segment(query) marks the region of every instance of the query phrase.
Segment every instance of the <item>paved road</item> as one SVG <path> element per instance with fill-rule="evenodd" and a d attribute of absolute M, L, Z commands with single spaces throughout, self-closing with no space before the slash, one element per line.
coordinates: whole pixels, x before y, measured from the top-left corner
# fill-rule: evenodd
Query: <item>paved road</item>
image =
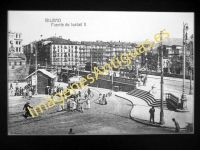
<path fill-rule="evenodd" d="M 85 110 L 84 113 L 76 112 L 66 112 L 68 111 L 57 112 L 59 106 L 56 106 L 48 110 L 49 111 L 44 110 L 44 113 L 40 114 L 40 116 L 36 118 L 31 118 L 25 119 L 21 116 L 22 112 L 22 106 L 23 108 L 22 102 L 27 101 L 19 97 L 14 104 L 13 99 L 17 99 L 12 97 L 12 102 L 13 103 L 9 103 L 9 133 L 12 134 L 68 134 L 69 129 L 72 127 L 75 134 L 161 134 L 174 133 L 174 131 L 169 130 L 160 128 L 152 127 L 138 123 L 134 121 L 129 117 L 132 106 L 130 102 L 123 99 L 113 96 L 107 98 L 108 104 L 106 105 L 99 105 L 97 99 L 98 94 L 99 96 L 99 91 L 104 93 L 105 89 L 91 89 L 95 96 L 91 100 L 91 110 Z M 38 96 L 31 101 L 32 106 L 41 101 L 45 101 L 44 96 Z"/>
<path fill-rule="evenodd" d="M 168 77 L 164 77 L 164 90 L 167 89 L 179 91 L 181 91 L 182 93 L 183 79 Z M 158 90 L 160 87 L 161 77 L 158 76 L 148 75 L 148 78 L 147 82 L 153 85 L 154 83 L 156 86 Z M 190 84 L 190 80 L 185 80 L 185 91 L 188 95 L 189 94 Z M 192 81 L 192 91 L 194 87 L 194 81 Z"/>

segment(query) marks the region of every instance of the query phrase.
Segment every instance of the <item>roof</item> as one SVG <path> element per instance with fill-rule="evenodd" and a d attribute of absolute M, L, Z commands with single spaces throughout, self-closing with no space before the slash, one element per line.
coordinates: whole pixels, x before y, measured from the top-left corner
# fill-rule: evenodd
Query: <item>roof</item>
<path fill-rule="evenodd" d="M 27 59 L 26 58 L 25 54 L 15 53 L 14 54 L 14 55 L 19 57 L 23 59 Z"/>
<path fill-rule="evenodd" d="M 80 80 L 81 76 L 76 76 L 69 78 L 69 82 L 73 83 L 74 82 L 80 82 Z"/>
<path fill-rule="evenodd" d="M 183 39 L 181 38 L 169 38 L 167 39 L 163 39 L 162 44 L 165 45 L 169 46 L 176 45 L 183 45 Z"/>
<path fill-rule="evenodd" d="M 49 72 L 44 69 L 38 69 L 37 71 L 41 72 L 49 77 L 53 79 L 57 77 L 56 76 Z M 26 79 L 34 75 L 36 71 L 34 72 L 25 78 Z"/>

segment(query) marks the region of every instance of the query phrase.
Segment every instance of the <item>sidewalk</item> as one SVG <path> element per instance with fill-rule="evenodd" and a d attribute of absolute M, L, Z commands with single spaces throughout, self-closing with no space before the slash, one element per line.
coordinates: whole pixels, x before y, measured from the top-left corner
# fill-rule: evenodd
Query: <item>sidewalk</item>
<path fill-rule="evenodd" d="M 157 126 L 164 127 L 174 129 L 175 129 L 175 126 L 173 120 L 172 122 L 172 118 L 175 118 L 179 124 L 180 126 L 180 128 L 184 129 L 188 124 L 189 123 L 194 123 L 194 119 L 193 121 L 194 115 L 194 102 L 193 95 L 186 95 L 188 101 L 187 102 L 187 106 L 190 111 L 188 112 L 178 112 L 169 110 L 166 108 L 164 108 L 164 119 L 165 123 L 166 124 L 162 125 L 159 124 L 160 120 L 160 108 L 156 107 L 155 108 L 155 124 L 149 122 L 150 117 L 149 110 L 151 108 L 145 101 L 133 96 L 125 94 L 128 92 L 114 92 L 115 95 L 121 98 L 128 100 L 133 103 L 133 107 L 130 114 L 131 118 L 139 122 L 153 126 L 159 127 Z M 169 92 L 177 96 L 177 93 L 172 91 Z M 143 90 L 148 89 L 148 88 L 143 87 Z M 181 95 L 181 92 L 179 92 L 178 95 Z"/>

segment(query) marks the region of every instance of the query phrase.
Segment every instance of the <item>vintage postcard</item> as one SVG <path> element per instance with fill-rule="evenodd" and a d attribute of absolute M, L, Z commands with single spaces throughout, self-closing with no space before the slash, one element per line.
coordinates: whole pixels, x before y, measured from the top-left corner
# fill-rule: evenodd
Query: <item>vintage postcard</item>
<path fill-rule="evenodd" d="M 8 87 L 8 135 L 100 135 L 130 135 L 163 134 L 193 134 L 195 130 L 194 127 L 194 69 L 194 12 L 150 12 L 118 11 L 15 11 L 8 11 L 7 51 Z"/>

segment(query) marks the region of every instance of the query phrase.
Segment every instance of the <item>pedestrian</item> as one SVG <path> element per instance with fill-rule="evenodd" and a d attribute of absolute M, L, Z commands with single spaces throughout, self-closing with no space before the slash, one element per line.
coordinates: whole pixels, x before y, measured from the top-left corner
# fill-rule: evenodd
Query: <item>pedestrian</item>
<path fill-rule="evenodd" d="M 147 77 L 145 76 L 143 79 L 143 86 L 146 86 L 146 81 Z"/>
<path fill-rule="evenodd" d="M 85 100 L 88 96 L 86 90 L 84 96 L 85 96 Z"/>
<path fill-rule="evenodd" d="M 152 119 L 154 124 L 154 116 L 155 110 L 153 105 L 152 107 L 149 111 L 150 115 L 150 123 L 151 121 Z"/>
<path fill-rule="evenodd" d="M 32 92 L 33 91 L 29 90 L 29 97 L 32 98 Z"/>
<path fill-rule="evenodd" d="M 23 96 L 23 88 L 21 88 L 21 90 L 20 95 Z"/>
<path fill-rule="evenodd" d="M 30 100 L 29 93 L 29 88 L 28 86 L 26 91 L 27 93 L 27 99 Z"/>
<path fill-rule="evenodd" d="M 102 104 L 105 105 L 107 104 L 106 98 L 104 93 L 102 99 Z"/>
<path fill-rule="evenodd" d="M 102 94 L 100 92 L 99 97 L 99 104 L 102 104 Z"/>
<path fill-rule="evenodd" d="M 10 85 L 10 90 L 13 89 L 12 82 Z"/>
<path fill-rule="evenodd" d="M 90 95 L 91 96 L 90 94 L 91 92 L 90 88 L 88 88 L 88 99 Z"/>
<path fill-rule="evenodd" d="M 70 111 L 70 100 L 68 100 L 67 103 L 67 111 Z"/>
<path fill-rule="evenodd" d="M 87 100 L 87 106 L 88 104 L 87 109 L 90 109 L 90 99 Z"/>
<path fill-rule="evenodd" d="M 26 98 L 26 88 L 24 86 L 23 94 L 23 98 Z"/>
<path fill-rule="evenodd" d="M 57 90 L 56 85 L 54 88 L 54 94 L 52 95 L 55 95 Z"/>
<path fill-rule="evenodd" d="M 24 118 L 26 118 L 32 115 L 30 113 L 28 109 L 29 108 L 34 108 L 30 106 L 29 103 L 30 102 L 28 102 L 24 105 L 23 110 L 25 109 L 26 113 L 25 111 L 25 114 L 23 114 Z"/>
<path fill-rule="evenodd" d="M 78 93 L 79 97 L 81 97 L 81 92 L 79 90 Z"/>
<path fill-rule="evenodd" d="M 76 109 L 76 102 L 74 100 L 72 103 L 72 111 L 75 111 Z"/>
<path fill-rule="evenodd" d="M 68 134 L 76 134 L 74 133 L 73 133 L 72 128 L 70 128 L 70 132 L 69 130 Z"/>
<path fill-rule="evenodd" d="M 179 132 L 180 131 L 180 127 L 179 124 L 175 119 L 174 117 L 172 120 L 175 124 L 175 132 Z"/>

